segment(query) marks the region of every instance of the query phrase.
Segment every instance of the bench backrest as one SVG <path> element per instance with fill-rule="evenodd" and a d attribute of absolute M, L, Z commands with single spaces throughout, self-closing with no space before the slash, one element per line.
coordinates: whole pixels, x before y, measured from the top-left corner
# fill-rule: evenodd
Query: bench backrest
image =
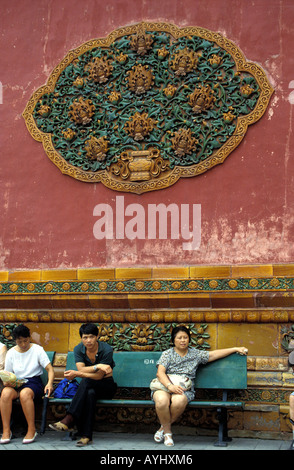
<path fill-rule="evenodd" d="M 113 372 L 114 379 L 119 387 L 133 387 L 144 388 L 149 387 L 151 380 L 155 378 L 157 370 L 156 363 L 162 353 L 158 352 L 139 352 L 135 351 L 129 352 L 122 351 L 114 353 L 113 358 L 114 356 L 115 366 Z"/>
<path fill-rule="evenodd" d="M 196 388 L 211 389 L 247 389 L 247 357 L 235 354 L 226 357 L 198 367 L 195 383 Z M 120 351 L 114 353 L 114 357 L 115 365 L 113 373 L 114 379 L 119 387 L 127 387 L 148 388 L 152 379 L 156 377 L 157 368 L 156 363 L 162 352 L 140 352 L 134 351 L 130 352 Z M 66 369 L 76 369 L 73 352 L 68 352 Z"/>
<path fill-rule="evenodd" d="M 247 389 L 247 357 L 236 353 L 224 358 L 208 363 L 205 365 L 200 366 L 197 372 L 195 382 L 195 388 L 210 389 Z"/>

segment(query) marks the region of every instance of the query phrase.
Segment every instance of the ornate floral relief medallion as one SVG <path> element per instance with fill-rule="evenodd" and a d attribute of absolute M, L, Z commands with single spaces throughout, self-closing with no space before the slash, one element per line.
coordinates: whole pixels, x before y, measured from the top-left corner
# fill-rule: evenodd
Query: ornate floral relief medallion
<path fill-rule="evenodd" d="M 83 182 L 100 182 L 114 190 L 141 193 L 165 188 L 175 183 L 179 178 L 196 176 L 223 162 L 243 139 L 249 126 L 259 120 L 265 112 L 273 91 L 263 70 L 255 63 L 247 62 L 242 53 L 234 43 L 217 33 L 198 27 L 179 28 L 174 25 L 163 23 L 141 23 L 116 30 L 104 39 L 94 39 L 69 52 L 53 71 L 46 84 L 34 92 L 23 113 L 28 130 L 34 139 L 41 142 L 48 157 L 63 173 Z"/>

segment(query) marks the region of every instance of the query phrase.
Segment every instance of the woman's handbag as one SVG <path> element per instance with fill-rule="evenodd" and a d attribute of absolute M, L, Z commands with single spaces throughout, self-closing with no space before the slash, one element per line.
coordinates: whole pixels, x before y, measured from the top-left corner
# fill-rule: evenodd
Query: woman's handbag
<path fill-rule="evenodd" d="M 169 374 L 168 377 L 170 381 L 173 385 L 180 386 L 185 390 L 190 390 L 192 386 L 192 381 L 188 377 L 180 375 L 174 374 Z M 159 380 L 160 379 L 156 378 L 152 380 L 150 384 L 150 388 L 152 391 L 161 390 L 165 391 L 170 393 L 170 390 L 165 387 Z"/>

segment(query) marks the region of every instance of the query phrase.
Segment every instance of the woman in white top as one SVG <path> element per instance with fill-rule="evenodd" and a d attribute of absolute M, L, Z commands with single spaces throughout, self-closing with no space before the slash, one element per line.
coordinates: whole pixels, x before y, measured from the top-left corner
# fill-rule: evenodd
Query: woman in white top
<path fill-rule="evenodd" d="M 2 370 L 4 369 L 5 359 L 7 351 L 7 346 L 0 342 L 0 370 Z M 3 387 L 3 384 L 0 378 L 0 394 L 1 396 L 1 391 Z"/>
<path fill-rule="evenodd" d="M 0 342 L 0 370 L 2 370 L 4 369 L 5 359 L 7 351 L 7 346 Z"/>
<path fill-rule="evenodd" d="M 16 342 L 16 346 L 10 349 L 7 353 L 5 361 L 5 370 L 14 373 L 18 378 L 27 379 L 27 382 L 16 389 L 4 382 L 4 388 L 1 395 L 1 413 L 3 428 L 3 434 L 0 443 L 5 444 L 9 443 L 11 439 L 10 423 L 13 400 L 19 397 L 21 404 L 28 426 L 27 432 L 23 442 L 25 444 L 33 442 L 36 436 L 35 421 L 35 412 L 34 399 L 40 398 L 47 393 L 49 397 L 53 390 L 54 371 L 47 354 L 41 346 L 30 342 L 30 331 L 25 325 L 19 325 L 13 330 L 12 335 Z M 47 370 L 48 374 L 48 381 L 44 389 L 42 382 L 41 377 L 43 372 L 43 368 Z"/>

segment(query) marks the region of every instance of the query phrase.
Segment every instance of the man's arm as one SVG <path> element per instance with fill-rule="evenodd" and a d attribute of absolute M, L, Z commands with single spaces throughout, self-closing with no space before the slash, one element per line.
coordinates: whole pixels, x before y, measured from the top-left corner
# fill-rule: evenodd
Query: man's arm
<path fill-rule="evenodd" d="M 92 366 L 85 366 L 85 364 L 77 361 L 76 366 L 78 371 L 72 370 L 68 370 L 64 372 L 64 377 L 70 380 L 72 380 L 77 377 L 82 378 L 90 378 L 94 380 L 100 380 L 105 377 L 109 377 L 112 376 L 112 368 L 107 364 L 96 364 Z"/>

